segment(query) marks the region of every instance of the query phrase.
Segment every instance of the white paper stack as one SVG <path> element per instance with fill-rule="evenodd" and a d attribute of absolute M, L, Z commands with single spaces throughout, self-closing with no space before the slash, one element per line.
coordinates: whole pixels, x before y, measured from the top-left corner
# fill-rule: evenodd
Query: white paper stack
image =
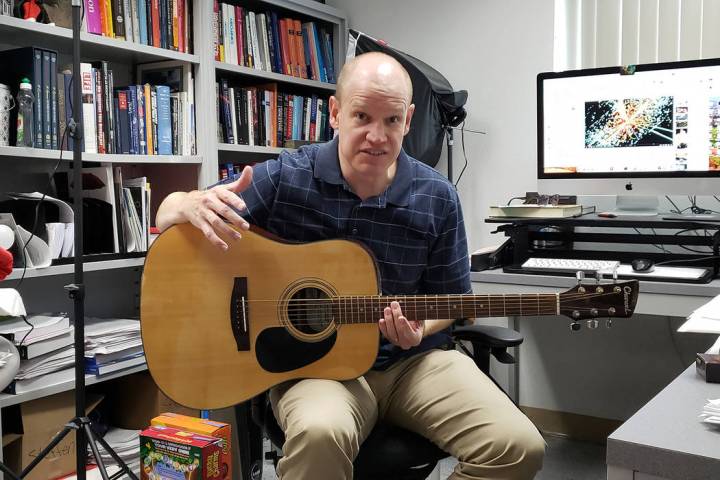
<path fill-rule="evenodd" d="M 720 334 L 720 296 L 717 296 L 707 303 L 692 312 L 685 323 L 678 328 L 678 332 L 686 332 L 703 333 Z"/>
<path fill-rule="evenodd" d="M 115 452 L 139 478 L 140 475 L 140 467 L 139 430 L 130 430 L 111 427 L 103 438 Z M 111 467 L 115 467 L 115 461 L 103 448 L 99 448 L 103 463 L 108 467 L 108 473 L 110 473 Z M 88 453 L 91 454 L 91 451 L 88 447 Z M 115 468 L 111 469 L 115 472 Z"/>
<path fill-rule="evenodd" d="M 709 400 L 707 404 L 703 408 L 702 412 L 700 416 L 703 422 L 712 424 L 720 426 L 720 399 L 713 400 Z"/>
<path fill-rule="evenodd" d="M 86 373 L 100 375 L 145 363 L 144 353 L 141 340 L 140 321 L 136 319 L 110 319 L 88 318 L 85 330 L 85 351 Z"/>

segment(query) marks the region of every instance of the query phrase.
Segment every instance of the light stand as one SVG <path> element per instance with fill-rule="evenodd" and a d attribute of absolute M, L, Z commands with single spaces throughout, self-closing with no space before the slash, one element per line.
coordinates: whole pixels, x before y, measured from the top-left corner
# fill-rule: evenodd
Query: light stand
<path fill-rule="evenodd" d="M 22 472 L 19 478 L 25 478 L 36 465 L 51 452 L 54 447 L 71 431 L 76 430 L 76 475 L 78 480 L 86 480 L 86 468 L 87 444 L 91 448 L 93 456 L 103 480 L 114 480 L 126 475 L 134 480 L 138 480 L 136 476 L 104 439 L 94 433 L 91 422 L 85 415 L 84 325 L 85 321 L 84 303 L 85 287 L 83 283 L 83 232 L 82 171 L 82 135 L 83 131 L 80 62 L 80 33 L 82 0 L 72 0 L 73 62 L 73 117 L 67 127 L 73 140 L 73 180 L 74 184 L 73 197 L 74 225 L 74 283 L 64 286 L 74 304 L 74 313 L 72 319 L 74 324 L 75 370 L 75 416 L 65 426 Z M 99 452 L 96 442 L 100 444 L 112 457 L 121 469 L 109 477 Z"/>

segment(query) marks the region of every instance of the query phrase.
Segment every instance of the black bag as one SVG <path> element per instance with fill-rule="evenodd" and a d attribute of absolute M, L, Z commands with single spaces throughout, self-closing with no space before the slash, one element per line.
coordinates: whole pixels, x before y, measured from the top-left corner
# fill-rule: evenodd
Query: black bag
<path fill-rule="evenodd" d="M 440 157 L 447 127 L 454 127 L 462 123 L 467 114 L 464 108 L 468 95 L 466 90 L 455 91 L 444 76 L 428 65 L 412 56 L 383 44 L 361 32 L 350 30 L 350 47 L 354 46 L 355 55 L 370 52 L 381 52 L 396 58 L 409 73 L 413 86 L 413 101 L 415 108 L 409 132 L 404 138 L 403 147 L 407 154 L 430 166 L 435 167 Z"/>

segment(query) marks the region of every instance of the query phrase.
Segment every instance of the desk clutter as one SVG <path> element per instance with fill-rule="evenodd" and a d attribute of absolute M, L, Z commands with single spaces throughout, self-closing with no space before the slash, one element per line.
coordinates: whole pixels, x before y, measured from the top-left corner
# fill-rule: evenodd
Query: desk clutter
<path fill-rule="evenodd" d="M 503 217 L 488 217 L 486 223 L 497 224 L 496 232 L 509 238 L 499 247 L 491 252 L 479 251 L 471 255 L 471 270 L 478 271 L 501 266 L 506 273 L 573 276 L 579 271 L 594 275 L 599 272 L 608 277 L 664 282 L 708 283 L 720 273 L 720 223 L 695 220 L 666 220 L 661 217 L 628 217 L 608 218 L 592 213 L 573 218 Z M 602 267 L 612 261 L 616 267 L 609 269 Z M 549 208 L 537 205 L 531 208 Z"/>

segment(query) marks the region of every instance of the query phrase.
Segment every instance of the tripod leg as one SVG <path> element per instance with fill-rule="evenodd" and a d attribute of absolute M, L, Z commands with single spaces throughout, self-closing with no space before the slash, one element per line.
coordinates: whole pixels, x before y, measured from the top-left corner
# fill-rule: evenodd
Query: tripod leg
<path fill-rule="evenodd" d="M 5 477 L 4 478 L 12 480 L 19 480 L 19 477 L 13 472 L 5 465 L 1 462 L 0 463 L 0 471 L 4 472 Z"/>
<path fill-rule="evenodd" d="M 25 478 L 32 469 L 49 454 L 56 445 L 71 431 L 78 428 L 77 425 L 71 422 L 65 426 L 39 454 L 35 458 L 20 474 L 20 478 Z"/>
<path fill-rule="evenodd" d="M 92 429 L 90 424 L 85 424 L 84 426 L 87 434 L 88 442 L 91 447 L 94 456 L 99 468 L 102 468 L 101 473 L 103 475 L 103 480 L 108 480 L 106 470 L 101 458 L 95 442 L 100 443 L 104 450 L 112 456 L 116 463 L 121 469 L 117 474 L 114 474 L 112 478 L 119 478 L 124 474 L 128 475 L 133 480 L 138 480 L 136 475 L 102 437 L 96 436 L 95 432 Z"/>
<path fill-rule="evenodd" d="M 106 468 L 103 462 L 95 441 L 94 433 L 91 428 L 89 424 L 86 423 L 82 425 L 85 432 L 88 445 L 89 445 L 92 451 L 93 456 L 98 467 L 100 473 L 103 480 L 109 480 Z"/>

